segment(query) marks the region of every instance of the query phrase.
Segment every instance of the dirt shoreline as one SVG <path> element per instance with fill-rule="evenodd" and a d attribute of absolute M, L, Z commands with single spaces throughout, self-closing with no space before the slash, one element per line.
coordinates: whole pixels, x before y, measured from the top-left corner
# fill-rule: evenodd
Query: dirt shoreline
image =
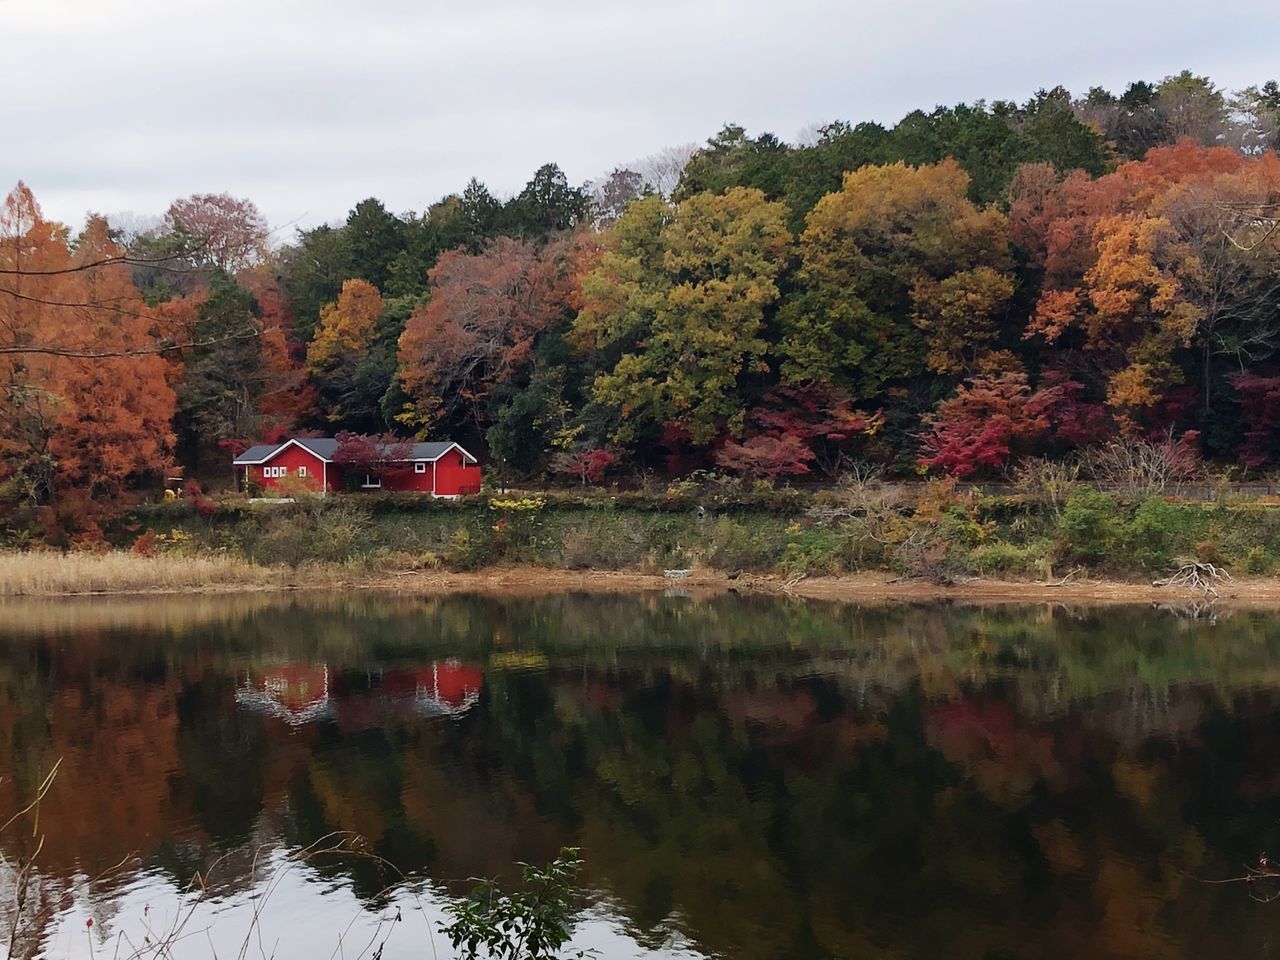
<path fill-rule="evenodd" d="M 1072 580 L 1063 584 L 979 579 L 950 585 L 900 580 L 887 572 L 793 580 L 780 575 L 746 575 L 735 578 L 712 571 L 694 571 L 686 578 L 672 579 L 659 575 L 621 571 L 573 571 L 538 568 L 496 568 L 468 573 L 427 572 L 376 577 L 349 586 L 414 593 L 469 592 L 524 596 L 566 591 L 617 592 L 686 590 L 709 594 L 727 591 L 846 601 L 889 601 L 924 602 L 944 600 L 1017 603 L 1069 602 L 1088 603 L 1190 603 L 1209 599 L 1201 591 L 1108 580 Z M 1280 578 L 1236 580 L 1219 589 L 1218 602 L 1280 607 Z"/>
<path fill-rule="evenodd" d="M 432 595 L 460 593 L 523 597 L 569 592 L 618 593 L 684 591 L 703 597 L 726 592 L 843 601 L 890 602 L 1060 603 L 1095 604 L 1189 604 L 1212 599 L 1223 605 L 1280 607 L 1280 578 L 1240 579 L 1224 585 L 1215 599 L 1199 591 L 1123 581 L 1080 579 L 1060 584 L 980 579 L 947 585 L 899 580 L 889 573 L 871 572 L 840 577 L 818 577 L 796 580 L 780 575 L 743 575 L 735 577 L 713 571 L 694 571 L 682 579 L 632 571 L 580 571 L 535 567 L 500 567 L 471 572 L 415 571 L 352 576 L 302 573 L 259 584 L 215 584 L 193 589 L 140 589 L 30 594 L 0 598 L 4 600 L 68 597 L 143 596 L 152 595 L 330 591 L 383 591 L 406 595 Z"/>

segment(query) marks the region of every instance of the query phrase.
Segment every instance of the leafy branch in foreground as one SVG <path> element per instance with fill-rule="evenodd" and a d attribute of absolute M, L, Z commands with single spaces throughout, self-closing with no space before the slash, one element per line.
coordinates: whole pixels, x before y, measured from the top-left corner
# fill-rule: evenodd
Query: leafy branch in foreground
<path fill-rule="evenodd" d="M 544 867 L 522 864 L 522 891 L 504 895 L 492 880 L 484 880 L 475 887 L 468 898 L 444 908 L 452 922 L 442 925 L 442 931 L 465 960 L 486 956 L 514 960 L 556 960 L 570 937 L 570 922 L 575 900 L 575 881 L 584 862 L 578 857 L 579 848 L 562 848 L 558 856 Z M 584 957 L 585 951 L 578 951 L 573 956 Z"/>
<path fill-rule="evenodd" d="M 1268 856 L 1264 853 L 1259 856 L 1257 865 L 1243 864 L 1244 874 L 1220 880 L 1204 880 L 1200 882 L 1216 885 L 1244 883 L 1247 887 L 1250 898 L 1266 904 L 1280 898 L 1280 889 L 1276 885 L 1280 880 L 1280 870 L 1270 864 Z"/>

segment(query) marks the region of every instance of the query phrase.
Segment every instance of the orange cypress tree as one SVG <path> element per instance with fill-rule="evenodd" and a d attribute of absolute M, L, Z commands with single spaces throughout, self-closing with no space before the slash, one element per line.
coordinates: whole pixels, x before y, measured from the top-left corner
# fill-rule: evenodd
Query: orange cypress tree
<path fill-rule="evenodd" d="M 174 397 L 164 361 L 156 351 L 157 317 L 140 299 L 125 264 L 110 261 L 122 252 L 110 239 L 105 222 L 94 217 L 71 249 L 66 228 L 46 220 L 30 191 L 20 182 L 0 212 L 0 289 L 0 480 L 5 500 L 33 505 L 102 501 L 120 496 L 142 477 L 163 470 L 171 456 Z"/>

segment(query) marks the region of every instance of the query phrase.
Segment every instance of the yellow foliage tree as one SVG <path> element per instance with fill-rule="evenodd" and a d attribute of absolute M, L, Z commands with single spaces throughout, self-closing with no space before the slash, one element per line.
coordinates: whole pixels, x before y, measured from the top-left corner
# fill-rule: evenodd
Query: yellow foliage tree
<path fill-rule="evenodd" d="M 320 375 L 346 359 L 366 353 L 373 342 L 377 323 L 382 311 L 382 299 L 377 287 L 361 279 L 349 279 L 344 282 L 338 300 L 325 305 L 321 310 L 319 324 L 314 338 L 308 347 L 307 358 L 308 366 Z"/>

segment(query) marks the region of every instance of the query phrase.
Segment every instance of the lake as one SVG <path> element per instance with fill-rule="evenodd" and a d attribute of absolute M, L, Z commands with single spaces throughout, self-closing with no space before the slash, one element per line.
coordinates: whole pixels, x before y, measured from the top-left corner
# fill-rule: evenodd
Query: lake
<path fill-rule="evenodd" d="M 0 941 L 9 939 L 21 884 L 15 866 L 42 838 L 17 927 L 14 955 L 60 957 L 262 957 L 451 957 L 437 926 L 444 906 L 482 876 L 513 883 L 519 862 L 547 862 L 563 845 L 581 848 L 585 902 L 573 942 L 610 957 L 825 958 L 829 957 L 998 958 L 1274 956 L 1280 905 L 1261 903 L 1269 884 L 1220 883 L 1280 844 L 1280 614 L 1261 611 L 1058 606 L 862 605 L 745 596 L 570 595 L 536 598 L 273 595 L 5 602 L 0 620 L 0 823 L 22 806 L 57 763 L 35 827 L 24 817 L 0 834 Z"/>

